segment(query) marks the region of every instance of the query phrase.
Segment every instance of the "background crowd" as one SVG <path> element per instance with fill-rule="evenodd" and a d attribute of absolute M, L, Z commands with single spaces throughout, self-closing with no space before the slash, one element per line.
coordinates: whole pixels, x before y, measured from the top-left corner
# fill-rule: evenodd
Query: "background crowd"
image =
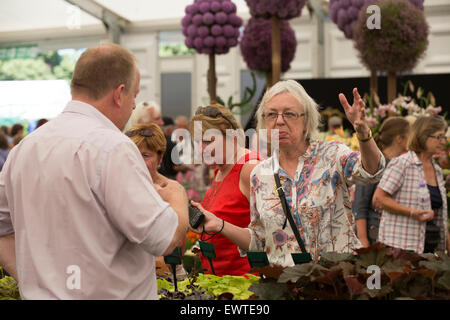
<path fill-rule="evenodd" d="M 216 252 L 213 271 L 207 258 L 202 257 L 203 270 L 221 275 L 243 275 L 251 270 L 245 254 L 250 251 L 266 252 L 271 265 L 294 266 L 292 253 L 309 253 L 315 261 L 326 251 L 346 252 L 378 242 L 390 247 L 414 251 L 418 253 L 449 250 L 447 195 L 442 171 L 433 157 L 446 149 L 447 121 L 439 115 L 420 116 L 408 121 L 402 117 L 387 117 L 374 137 L 367 123 L 365 103 L 356 87 L 350 100 L 342 93 L 337 96 L 358 144 L 358 150 L 320 134 L 321 118 L 319 106 L 297 81 L 279 81 L 266 91 L 256 113 L 258 129 L 266 129 L 267 136 L 259 137 L 268 143 L 270 153 L 266 157 L 245 145 L 242 127 L 228 108 L 217 104 L 199 107 L 191 119 L 182 116 L 172 119 L 164 116 L 158 103 L 147 101 L 135 106 L 134 98 L 139 91 L 140 74 L 130 53 L 116 45 L 104 45 L 87 50 L 77 62 L 72 83 L 73 99 L 59 118 L 48 121 L 41 119 L 36 129 L 24 138 L 23 127 L 18 124 L 0 133 L 0 262 L 19 282 L 22 294 L 28 298 L 100 297 L 113 298 L 155 298 L 154 268 L 164 265 L 162 256 L 169 255 L 176 246 L 184 247 L 188 228 L 187 220 L 188 204 L 195 206 L 206 216 L 199 228 L 191 229 L 203 241 L 214 245 Z M 89 269 L 87 277 L 95 277 L 105 264 L 110 267 L 96 280 L 111 283 L 111 287 L 97 288 L 93 282 L 78 296 L 58 286 L 51 277 L 43 278 L 39 271 L 45 268 L 61 268 L 72 259 L 68 251 L 81 260 L 82 267 Z M 213 142 L 223 146 L 211 154 L 216 161 L 193 165 L 192 155 L 181 152 L 189 144 L 203 154 Z M 201 123 L 202 133 L 214 128 L 219 134 L 213 137 L 203 134 L 198 141 L 174 140 L 172 135 L 175 129 L 186 129 L 193 137 L 195 122 Z M 328 124 L 329 135 L 334 135 L 342 131 L 342 118 L 330 117 Z M 38 259 L 37 254 L 51 258 L 68 248 L 53 265 Z M 124 65 L 111 67 L 111 61 L 121 58 Z M 37 283 L 44 284 L 45 293 L 35 289 Z M 22 159 L 33 156 L 35 161 L 31 165 Z M 239 134 L 232 136 L 225 134 L 230 128 Z M 109 80 L 93 89 L 104 78 Z M 125 269 L 131 280 L 121 273 Z M 186 275 L 180 267 L 177 274 Z"/>

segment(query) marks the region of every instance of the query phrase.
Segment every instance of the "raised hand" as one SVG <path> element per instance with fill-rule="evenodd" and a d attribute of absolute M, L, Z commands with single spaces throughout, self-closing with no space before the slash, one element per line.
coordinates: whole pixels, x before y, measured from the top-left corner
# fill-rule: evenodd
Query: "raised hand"
<path fill-rule="evenodd" d="M 356 87 L 353 90 L 353 104 L 351 107 L 343 93 L 339 93 L 339 99 L 341 104 L 344 109 L 347 118 L 352 124 L 355 130 L 359 136 L 366 136 L 369 129 L 365 122 L 366 122 L 366 117 L 365 104 L 358 91 Z"/>

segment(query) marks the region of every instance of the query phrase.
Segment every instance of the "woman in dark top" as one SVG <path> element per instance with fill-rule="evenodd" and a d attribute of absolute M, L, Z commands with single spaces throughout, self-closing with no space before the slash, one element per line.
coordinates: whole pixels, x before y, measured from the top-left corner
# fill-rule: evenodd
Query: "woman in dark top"
<path fill-rule="evenodd" d="M 363 246 L 367 247 L 377 241 L 378 235 L 379 223 L 381 215 L 381 211 L 376 208 L 372 205 L 372 198 L 378 184 L 370 185 L 356 185 L 353 208 L 353 212 L 355 215 L 357 235 Z M 387 161 L 398 156 L 407 151 L 407 140 L 409 135 L 410 127 L 409 122 L 405 119 L 401 117 L 390 117 L 383 122 L 378 132 L 374 137 L 375 141 L 385 157 Z"/>

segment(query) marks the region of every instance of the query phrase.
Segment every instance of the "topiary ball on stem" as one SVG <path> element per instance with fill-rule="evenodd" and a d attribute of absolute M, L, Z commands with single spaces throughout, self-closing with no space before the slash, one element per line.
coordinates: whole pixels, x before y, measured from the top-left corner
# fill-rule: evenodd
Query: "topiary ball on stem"
<path fill-rule="evenodd" d="M 361 8 L 366 5 L 373 4 L 377 4 L 375 0 L 330 0 L 329 5 L 330 16 L 332 20 L 344 34 L 347 39 L 352 39 L 353 35 L 353 28 L 358 20 Z M 424 0 L 408 0 L 419 9 L 422 10 L 424 9 L 423 4 Z"/>
<path fill-rule="evenodd" d="M 429 27 L 423 12 L 407 0 L 385 0 L 377 2 L 381 13 L 381 29 L 372 29 L 367 28 L 366 23 L 368 16 L 366 13 L 367 4 L 362 9 L 354 29 L 354 43 L 355 47 L 359 52 L 360 59 L 365 66 L 371 70 L 376 70 L 392 72 L 402 72 L 410 70 L 414 68 L 418 61 L 423 55 L 428 45 L 428 39 Z"/>
<path fill-rule="evenodd" d="M 241 52 L 246 63 L 250 70 L 255 70 L 268 72 L 272 70 L 271 51 L 271 20 L 262 20 L 251 18 L 245 28 L 240 43 Z M 294 58 L 297 45 L 297 43 L 294 30 L 290 26 L 288 22 L 282 20 L 280 24 L 281 40 L 281 50 L 283 53 L 281 57 L 281 71 L 285 72 L 290 69 L 290 64 Z"/>
<path fill-rule="evenodd" d="M 195 49 L 197 53 L 210 54 L 224 54 L 228 52 L 230 48 L 238 44 L 239 30 L 243 23 L 242 19 L 236 15 L 236 5 L 230 0 L 195 0 L 193 4 L 187 6 L 185 9 L 186 14 L 181 21 L 182 27 L 182 31 L 186 38 L 185 43 L 187 47 Z"/>
<path fill-rule="evenodd" d="M 282 20 L 286 20 L 291 19 L 297 17 L 301 15 L 302 8 L 303 8 L 307 0 L 245 0 L 249 8 L 251 16 L 257 18 L 269 19 L 275 16 Z"/>

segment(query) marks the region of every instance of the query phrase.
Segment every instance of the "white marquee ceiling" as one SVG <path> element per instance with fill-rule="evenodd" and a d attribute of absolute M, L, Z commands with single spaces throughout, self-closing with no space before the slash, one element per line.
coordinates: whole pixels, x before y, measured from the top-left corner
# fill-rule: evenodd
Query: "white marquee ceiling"
<path fill-rule="evenodd" d="M 0 0 L 0 40 L 3 33 L 27 30 L 59 28 L 65 28 L 73 15 L 73 6 L 67 2 L 63 0 Z M 181 19 L 184 15 L 184 8 L 194 2 L 192 0 L 100 0 L 91 0 L 107 8 L 130 21 L 132 23 L 156 20 L 171 19 L 177 18 Z M 80 19 L 81 27 L 90 26 L 101 26 L 101 22 L 97 19 L 84 12 L 81 12 Z M 238 14 L 249 12 L 245 0 L 233 0 L 238 9 Z"/>

